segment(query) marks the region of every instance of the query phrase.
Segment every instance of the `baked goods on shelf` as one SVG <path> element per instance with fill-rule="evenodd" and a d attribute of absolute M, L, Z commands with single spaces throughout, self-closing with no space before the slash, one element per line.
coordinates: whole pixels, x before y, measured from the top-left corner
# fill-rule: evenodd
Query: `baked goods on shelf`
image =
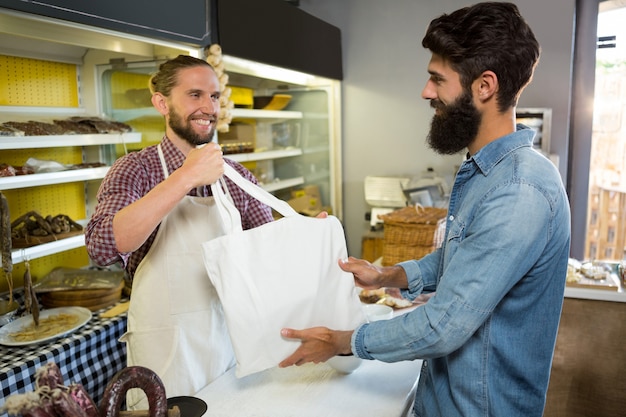
<path fill-rule="evenodd" d="M 83 232 L 83 226 L 73 220 L 68 216 L 63 214 L 59 214 L 55 216 L 48 215 L 45 218 L 35 211 L 31 211 L 14 220 L 11 224 L 11 236 L 13 248 L 25 248 L 84 233 Z"/>
<path fill-rule="evenodd" d="M 124 133 L 132 131 L 131 126 L 124 123 L 110 120 L 106 120 L 99 117 L 88 117 L 76 116 L 65 119 L 56 119 L 50 122 L 34 120 L 24 121 L 9 121 L 5 122 L 0 125 L 0 136 L 38 136 L 61 135 L 86 134 L 99 134 Z"/>

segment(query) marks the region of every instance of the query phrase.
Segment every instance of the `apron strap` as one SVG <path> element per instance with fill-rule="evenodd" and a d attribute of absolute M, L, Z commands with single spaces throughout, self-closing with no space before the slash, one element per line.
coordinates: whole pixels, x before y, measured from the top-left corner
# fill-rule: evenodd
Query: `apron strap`
<path fill-rule="evenodd" d="M 169 174 L 163 151 L 162 150 L 161 144 L 159 143 L 157 147 L 159 157 L 162 167 L 165 179 L 166 178 L 167 179 L 169 175 Z"/>

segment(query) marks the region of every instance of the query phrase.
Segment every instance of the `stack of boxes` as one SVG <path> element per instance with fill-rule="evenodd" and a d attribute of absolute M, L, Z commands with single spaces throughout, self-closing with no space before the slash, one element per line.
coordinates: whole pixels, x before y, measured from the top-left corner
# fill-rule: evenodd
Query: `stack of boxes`
<path fill-rule="evenodd" d="M 299 213 L 304 215 L 313 217 L 317 216 L 320 212 L 325 211 L 332 215 L 332 211 L 331 207 L 323 206 L 318 186 L 314 185 L 309 185 L 291 192 L 291 199 L 286 202 Z"/>

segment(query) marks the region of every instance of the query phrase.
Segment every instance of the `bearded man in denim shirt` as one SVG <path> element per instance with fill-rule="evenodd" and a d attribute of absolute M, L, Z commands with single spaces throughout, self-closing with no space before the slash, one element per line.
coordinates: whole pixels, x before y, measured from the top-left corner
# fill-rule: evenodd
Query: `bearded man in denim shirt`
<path fill-rule="evenodd" d="M 338 331 L 320 327 L 305 330 L 283 329 L 283 337 L 301 339 L 301 346 L 279 366 L 325 361 L 334 355 L 353 354 L 361 358 L 389 362 L 424 359 L 413 409 L 413 416 L 455 416 L 540 417 L 543 412 L 563 299 L 570 243 L 570 215 L 568 201 L 558 172 L 552 163 L 532 147 L 535 132 L 522 125 L 515 125 L 515 109 L 519 96 L 531 79 L 540 54 L 540 45 L 514 4 L 495 2 L 477 4 L 440 17 L 431 22 L 422 43 L 432 54 L 428 67 L 429 79 L 421 95 L 436 109 L 427 142 L 438 153 L 454 154 L 467 148 L 468 154 L 456 176 L 449 204 L 445 239 L 441 248 L 419 260 L 412 260 L 388 267 L 380 267 L 352 257 L 338 262 L 341 268 L 353 274 L 356 284 L 366 289 L 389 287 L 401 288 L 406 299 L 414 299 L 422 293 L 434 293 L 427 303 L 394 319 L 364 324 L 352 331 Z"/>

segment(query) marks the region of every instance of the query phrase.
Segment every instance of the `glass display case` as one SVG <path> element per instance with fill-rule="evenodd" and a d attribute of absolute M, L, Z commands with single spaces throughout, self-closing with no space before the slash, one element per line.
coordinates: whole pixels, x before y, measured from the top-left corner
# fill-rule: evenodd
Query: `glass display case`
<path fill-rule="evenodd" d="M 216 139 L 222 146 L 226 156 L 241 163 L 253 172 L 263 187 L 280 198 L 293 203 L 305 214 L 312 214 L 317 210 L 326 210 L 337 217 L 342 218 L 341 189 L 340 118 L 340 85 L 339 81 L 224 55 L 223 60 L 230 87 L 234 92 L 232 97 L 235 107 L 231 110 L 232 118 L 228 132 L 218 132 Z M 128 124 L 143 135 L 140 143 L 117 145 L 117 153 L 120 154 L 160 142 L 164 131 L 163 117 L 151 106 L 148 82 L 151 74 L 157 70 L 160 61 L 127 63 L 117 62 L 97 66 L 98 89 L 103 113 L 108 117 Z M 281 99 L 278 107 L 272 98 Z M 262 104 L 260 98 L 269 98 Z"/>

